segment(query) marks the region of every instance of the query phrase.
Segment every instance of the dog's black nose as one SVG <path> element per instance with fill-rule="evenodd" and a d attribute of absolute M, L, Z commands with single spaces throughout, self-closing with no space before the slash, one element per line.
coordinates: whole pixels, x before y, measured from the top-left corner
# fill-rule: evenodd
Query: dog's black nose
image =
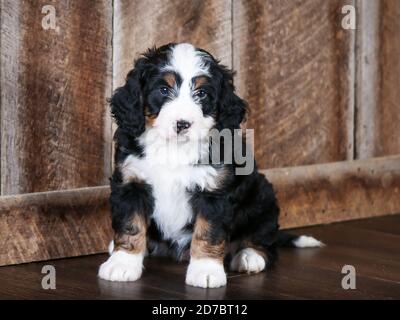
<path fill-rule="evenodd" d="M 178 134 L 182 131 L 189 128 L 191 125 L 191 123 L 187 121 L 183 120 L 178 120 L 176 126 L 176 130 Z"/>

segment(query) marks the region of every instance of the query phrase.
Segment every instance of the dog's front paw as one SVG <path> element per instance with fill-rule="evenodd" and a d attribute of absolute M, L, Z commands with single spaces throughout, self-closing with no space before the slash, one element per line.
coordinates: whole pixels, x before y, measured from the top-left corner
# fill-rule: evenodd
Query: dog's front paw
<path fill-rule="evenodd" d="M 132 254 L 122 251 L 117 251 L 113 252 L 109 259 L 100 266 L 98 274 L 101 279 L 112 281 L 134 281 L 140 278 L 142 273 L 143 265 L 143 254 Z"/>
<path fill-rule="evenodd" d="M 193 286 L 205 288 L 215 288 L 225 286 L 227 282 L 227 278 L 224 269 L 223 264 L 216 260 L 208 258 L 204 258 L 202 259 L 191 259 L 187 272 L 186 277 L 186 284 Z"/>
<path fill-rule="evenodd" d="M 265 265 L 266 265 L 264 257 L 263 257 L 252 248 L 245 248 L 237 253 L 232 260 L 230 266 L 232 271 L 244 272 L 251 273 L 256 273 L 260 272 L 265 269 Z"/>

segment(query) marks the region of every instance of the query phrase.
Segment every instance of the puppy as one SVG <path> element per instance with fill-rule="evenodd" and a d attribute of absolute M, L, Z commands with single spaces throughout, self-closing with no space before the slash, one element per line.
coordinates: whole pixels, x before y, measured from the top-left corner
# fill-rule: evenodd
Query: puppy
<path fill-rule="evenodd" d="M 189 285 L 206 288 L 214 288 L 226 285 L 227 279 L 224 267 L 236 272 L 257 273 L 271 266 L 277 258 L 277 246 L 315 247 L 323 245 L 314 238 L 304 236 L 298 237 L 278 232 L 279 207 L 272 186 L 262 174 L 258 174 L 253 157 L 248 162 L 254 170 L 238 175 L 238 169 L 244 169 L 245 164 L 237 162 L 234 156 L 237 149 L 243 150 L 246 142 L 239 129 L 246 115 L 247 105 L 235 92 L 232 72 L 222 65 L 209 53 L 190 44 L 167 44 L 158 48 L 150 49 L 135 62 L 134 69 L 128 73 L 125 85 L 117 89 L 110 101 L 111 111 L 118 127 L 115 133 L 115 169 L 111 179 L 111 194 L 110 199 L 114 240 L 110 246 L 110 257 L 99 269 L 99 278 L 114 281 L 134 281 L 141 277 L 144 255 L 173 256 L 179 260 L 190 259 L 185 281 Z M 224 138 L 219 140 L 215 133 L 224 131 Z M 220 154 L 216 162 L 214 154 Z"/>

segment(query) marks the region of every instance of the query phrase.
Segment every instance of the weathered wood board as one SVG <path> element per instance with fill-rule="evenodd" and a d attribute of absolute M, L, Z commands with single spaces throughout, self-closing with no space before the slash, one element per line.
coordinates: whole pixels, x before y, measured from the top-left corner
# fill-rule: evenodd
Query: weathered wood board
<path fill-rule="evenodd" d="M 238 91 L 249 102 L 251 113 L 246 128 L 255 129 L 255 143 L 256 157 L 260 168 L 283 167 L 345 160 L 353 158 L 354 78 L 354 30 L 344 30 L 341 26 L 342 16 L 341 9 L 344 4 L 353 4 L 353 1 L 329 0 L 311 0 L 307 1 L 279 0 L 233 0 L 233 68 L 237 70 L 235 81 Z"/>
<path fill-rule="evenodd" d="M 379 63 L 380 49 L 380 34 L 381 0 L 373 0 L 367 1 L 357 0 L 357 5 L 356 68 L 356 88 L 355 121 L 355 135 L 354 158 L 359 159 L 366 159 L 372 157 L 375 152 L 376 144 L 375 140 L 378 132 L 377 123 L 379 116 L 380 71 Z"/>
<path fill-rule="evenodd" d="M 272 181 L 276 189 L 281 209 L 281 223 L 284 228 L 290 228 L 316 224 L 322 224 L 355 219 L 399 213 L 400 209 L 400 156 L 388 157 L 305 166 L 274 169 L 264 171 L 268 179 Z"/>
<path fill-rule="evenodd" d="M 356 130 L 356 158 L 361 159 L 389 155 L 400 154 L 400 93 L 399 89 L 400 75 L 400 2 L 396 0 L 374 0 L 366 1 L 358 0 L 357 4 L 359 19 L 357 33 L 357 81 Z"/>
<path fill-rule="evenodd" d="M 177 0 L 167 1 L 152 1 L 151 5 L 147 0 L 115 0 L 114 5 L 114 59 L 113 70 L 114 88 L 122 85 L 126 75 L 133 65 L 133 61 L 143 52 L 152 46 L 159 46 L 172 42 L 188 42 L 209 51 L 221 60 L 225 64 L 231 67 L 231 0 L 207 0 L 181 1 Z"/>
<path fill-rule="evenodd" d="M 109 186 L 11 196 L 5 196 L 0 203 L 0 230 L 8 230 L 0 233 L 0 265 L 12 264 L 47 259 L 81 255 L 100 252 L 105 252 L 112 235 L 108 202 Z M 400 209 L 400 156 L 297 167 L 273 169 L 264 171 L 269 180 L 273 183 L 278 196 L 281 209 L 280 225 L 284 228 L 289 228 L 399 213 Z"/>
<path fill-rule="evenodd" d="M 0 204 L 0 230 L 7 230 L 0 233 L 0 265 L 15 264 L 33 261 L 90 254 L 104 252 L 112 238 L 110 213 L 108 203 L 109 187 L 93 187 L 91 188 L 77 189 L 65 191 L 56 191 L 44 193 L 35 193 L 2 197 Z"/>
<path fill-rule="evenodd" d="M 375 151 L 372 156 L 379 156 L 400 154 L 400 60 L 400 1 L 396 0 L 386 0 L 382 2 L 380 31 L 381 39 L 380 65 L 382 69 L 381 79 L 380 104 L 378 123 L 378 131 L 376 135 Z"/>
<path fill-rule="evenodd" d="M 111 121 L 105 99 L 111 95 L 111 69 L 112 3 L 106 0 L 98 1 L 21 1 L 1 0 L 1 7 L 1 194 L 6 195 L 100 185 L 106 184 L 111 170 Z M 55 8 L 56 28 L 45 30 L 42 26 L 42 20 L 50 13 L 41 9 L 46 5 L 51 5 Z"/>

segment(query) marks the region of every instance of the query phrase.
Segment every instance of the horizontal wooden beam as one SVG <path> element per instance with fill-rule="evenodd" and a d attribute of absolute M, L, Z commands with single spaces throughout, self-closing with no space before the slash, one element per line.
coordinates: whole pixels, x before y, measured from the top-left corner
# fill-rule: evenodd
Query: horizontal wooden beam
<path fill-rule="evenodd" d="M 274 185 L 277 192 L 281 208 L 281 224 L 284 229 L 309 225 L 322 224 L 362 218 L 400 213 L 400 156 L 392 156 L 390 157 L 376 158 L 364 160 L 351 161 L 267 170 L 263 172 Z"/>
<path fill-rule="evenodd" d="M 22 194 L 0 197 L 0 211 L 13 209 L 24 208 L 31 206 L 45 206 L 58 207 L 81 206 L 85 206 L 93 204 L 103 205 L 107 202 L 110 190 L 108 186 L 100 186 L 98 187 L 91 187 L 71 189 L 60 191 L 41 192 L 35 193 Z"/>
<path fill-rule="evenodd" d="M 12 264 L 104 252 L 112 235 L 108 202 L 109 186 L 76 189 L 0 197 L 0 265 Z M 262 171 L 273 184 L 276 189 L 281 208 L 281 227 L 290 228 L 391 214 L 400 213 L 400 155 L 381 158 L 266 170 Z"/>
<path fill-rule="evenodd" d="M 84 255 L 104 252 L 112 236 L 111 223 L 108 203 L 109 187 L 99 187 L 87 188 L 8 196 L 0 197 L 0 265 L 18 264 L 26 262 Z"/>

